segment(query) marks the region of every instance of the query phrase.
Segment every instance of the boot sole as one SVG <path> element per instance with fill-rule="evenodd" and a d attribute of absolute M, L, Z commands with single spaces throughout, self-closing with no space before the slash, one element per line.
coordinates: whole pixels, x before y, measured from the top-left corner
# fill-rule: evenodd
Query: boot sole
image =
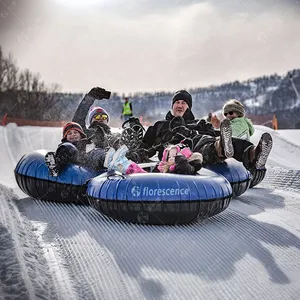
<path fill-rule="evenodd" d="M 224 150 L 224 153 L 227 159 L 233 157 L 234 153 L 234 150 L 232 142 L 232 129 L 229 120 L 226 119 L 222 121 L 220 131 L 221 136 L 222 140 L 222 146 Z"/>
<path fill-rule="evenodd" d="M 132 150 L 137 148 L 141 142 L 143 137 L 143 134 L 142 127 L 137 125 L 134 125 L 132 128 L 130 127 L 123 130 L 121 138 L 122 143 Z"/>
<path fill-rule="evenodd" d="M 58 172 L 56 168 L 55 153 L 53 152 L 48 152 L 45 156 L 45 162 L 48 168 L 50 176 L 57 177 L 59 173 Z"/>
<path fill-rule="evenodd" d="M 263 133 L 263 134 L 259 142 L 261 145 L 261 150 L 260 154 L 259 154 L 255 165 L 256 169 L 262 169 L 264 168 L 273 145 L 273 141 L 271 135 L 268 133 Z"/>

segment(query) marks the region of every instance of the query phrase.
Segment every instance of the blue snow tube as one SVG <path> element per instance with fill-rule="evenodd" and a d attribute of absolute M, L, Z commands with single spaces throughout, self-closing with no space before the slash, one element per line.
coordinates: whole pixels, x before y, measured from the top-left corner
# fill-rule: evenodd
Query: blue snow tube
<path fill-rule="evenodd" d="M 224 162 L 216 164 L 206 165 L 204 167 L 209 170 L 213 171 L 225 177 L 230 183 L 232 187 L 233 192 L 233 196 L 234 198 L 239 196 L 245 192 L 249 187 L 251 182 L 252 177 L 250 171 L 246 170 L 242 163 L 239 162 L 232 158 L 230 159 L 226 159 Z M 201 175 L 201 170 L 200 173 Z"/>
<path fill-rule="evenodd" d="M 251 170 L 252 179 L 250 184 L 250 188 L 251 188 L 257 185 L 265 178 L 266 172 L 267 171 L 266 168 L 260 169 L 255 169 L 255 168 Z"/>
<path fill-rule="evenodd" d="M 77 165 L 69 164 L 62 170 L 58 177 L 53 177 L 49 175 L 48 168 L 46 165 L 44 160 L 47 150 L 37 150 L 23 156 L 18 163 L 14 171 L 16 180 L 18 185 L 23 192 L 32 197 L 38 199 L 51 201 L 64 202 L 83 203 L 87 204 L 88 201 L 85 195 L 86 187 L 85 183 L 89 179 L 98 175 L 99 173 Z"/>
<path fill-rule="evenodd" d="M 230 184 L 224 177 L 212 172 L 208 176 L 204 175 L 198 176 L 173 174 L 151 173 L 147 173 L 128 175 L 122 175 L 115 172 L 110 173 L 108 172 L 89 180 L 86 192 L 91 206 L 103 214 L 116 219 L 129 222 L 144 224 L 168 225 L 188 223 L 213 216 L 221 212 L 227 208 L 232 197 L 232 189 Z"/>

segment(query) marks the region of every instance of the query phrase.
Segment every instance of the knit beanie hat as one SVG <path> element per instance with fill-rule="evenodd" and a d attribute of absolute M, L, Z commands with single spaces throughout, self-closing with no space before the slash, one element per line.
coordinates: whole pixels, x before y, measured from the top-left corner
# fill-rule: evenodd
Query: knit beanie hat
<path fill-rule="evenodd" d="M 174 95 L 172 99 L 172 107 L 176 101 L 181 100 L 185 101 L 188 105 L 191 110 L 192 106 L 192 97 L 187 91 L 183 90 L 178 90 L 180 91 L 177 91 Z"/>
<path fill-rule="evenodd" d="M 66 139 L 66 137 L 68 133 L 70 130 L 74 130 L 78 131 L 81 135 L 82 138 L 86 138 L 87 137 L 85 133 L 84 133 L 82 128 L 79 123 L 73 122 L 70 122 L 66 123 L 63 127 L 63 137 L 62 141 L 63 143 Z"/>
<path fill-rule="evenodd" d="M 107 123 L 109 123 L 109 115 L 106 110 L 101 107 L 97 106 L 98 107 L 94 107 L 89 111 L 88 118 L 89 123 L 87 124 L 91 125 L 92 121 L 92 120 L 94 116 L 99 114 L 100 115 L 107 115 Z"/>
<path fill-rule="evenodd" d="M 245 115 L 245 110 L 243 104 L 239 101 L 235 99 L 230 99 L 224 104 L 223 109 L 223 114 L 228 113 L 231 111 L 236 112 L 239 117 L 244 117 Z"/>

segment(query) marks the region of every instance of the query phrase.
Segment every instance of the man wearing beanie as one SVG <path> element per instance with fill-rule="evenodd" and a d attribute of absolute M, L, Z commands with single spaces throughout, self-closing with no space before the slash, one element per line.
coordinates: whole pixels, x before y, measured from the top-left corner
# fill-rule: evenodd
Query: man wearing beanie
<path fill-rule="evenodd" d="M 172 99 L 172 106 L 173 106 L 175 102 L 182 100 L 183 101 L 188 105 L 189 109 L 193 108 L 192 107 L 192 97 L 188 92 L 184 90 L 181 90 L 176 92 Z"/>
<path fill-rule="evenodd" d="M 149 157 L 154 156 L 157 150 L 159 159 L 161 159 L 163 152 L 164 148 L 164 144 L 169 142 L 176 133 L 178 129 L 185 132 L 185 135 L 189 135 L 193 132 L 185 127 L 187 124 L 191 125 L 195 125 L 197 122 L 191 110 L 192 106 L 192 96 L 185 90 L 179 90 L 173 95 L 171 105 L 171 109 L 166 115 L 164 120 L 158 121 L 152 126 L 149 126 L 144 136 L 142 145 L 140 146 L 144 149 L 147 149 L 147 154 Z M 178 128 L 175 130 L 173 129 Z"/>
<path fill-rule="evenodd" d="M 227 118 L 221 122 L 220 131 L 215 131 L 210 123 L 207 123 L 204 119 L 200 121 L 196 120 L 191 110 L 192 106 L 192 97 L 186 90 L 181 90 L 176 92 L 172 98 L 172 108 L 166 115 L 165 120 L 157 121 L 154 125 L 149 127 L 143 139 L 140 151 L 145 153 L 143 158 L 152 157 L 158 152 L 158 157 L 161 161 L 163 151 L 167 144 L 182 142 L 188 143 L 193 152 L 200 152 L 203 156 L 203 164 L 210 164 L 224 161 L 224 159 L 232 157 L 243 163 L 247 169 L 256 168 L 264 168 L 267 159 L 272 147 L 272 137 L 267 133 L 263 133 L 257 147 L 247 140 L 232 137 L 232 130 L 230 122 Z M 225 108 L 226 113 L 230 114 L 232 108 L 238 116 L 244 116 L 244 108 L 242 104 L 235 100 L 229 102 Z"/>

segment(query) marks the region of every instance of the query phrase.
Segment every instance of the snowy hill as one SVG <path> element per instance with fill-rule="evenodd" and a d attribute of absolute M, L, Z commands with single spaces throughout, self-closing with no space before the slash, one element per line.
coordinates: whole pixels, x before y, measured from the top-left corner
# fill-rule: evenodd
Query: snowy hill
<path fill-rule="evenodd" d="M 240 197 L 232 201 L 228 209 L 216 217 L 187 226 L 141 226 L 112 221 L 87 206 L 65 205 L 34 200 L 21 192 L 15 183 L 13 171 L 16 164 L 23 154 L 39 148 L 54 149 L 60 140 L 61 128 L 20 127 L 10 124 L 6 127 L 0 127 L 1 158 L 0 179 L 0 237 L 1 241 L 0 262 L 0 299 L 240 299 L 300 299 L 299 279 L 300 273 L 300 155 L 299 130 L 277 131 L 261 126 L 257 126 L 253 141 L 257 142 L 261 133 L 268 130 L 274 138 L 274 147 L 268 163 L 268 175 L 260 186 L 250 190 Z"/>

